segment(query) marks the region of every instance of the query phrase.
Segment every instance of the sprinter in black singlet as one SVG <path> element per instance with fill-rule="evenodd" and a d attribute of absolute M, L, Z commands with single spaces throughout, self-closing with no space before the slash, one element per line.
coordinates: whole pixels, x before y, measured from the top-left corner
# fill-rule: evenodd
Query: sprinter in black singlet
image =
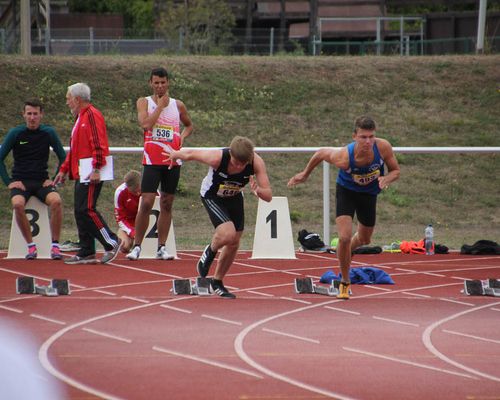
<path fill-rule="evenodd" d="M 186 161 L 194 160 L 209 165 L 209 170 L 201 185 L 200 194 L 203 203 L 215 228 L 215 232 L 209 245 L 207 245 L 197 265 L 199 276 L 206 277 L 218 251 L 221 251 L 211 285 L 214 292 L 224 298 L 235 298 L 236 296 L 228 291 L 223 284 L 223 279 L 233 262 L 240 244 L 240 239 L 244 229 L 244 205 L 242 189 L 249 183 L 253 194 L 266 201 L 272 201 L 272 192 L 263 159 L 254 152 L 254 145 L 248 138 L 237 136 L 232 140 L 229 148 L 218 150 L 196 150 L 187 148 L 164 154 L 173 161 L 178 159 Z"/>

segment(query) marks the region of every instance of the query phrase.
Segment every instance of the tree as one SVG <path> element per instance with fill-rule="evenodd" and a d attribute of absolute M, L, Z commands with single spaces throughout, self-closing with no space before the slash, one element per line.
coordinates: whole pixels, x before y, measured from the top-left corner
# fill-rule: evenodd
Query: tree
<path fill-rule="evenodd" d="M 183 49 L 195 54 L 208 54 L 223 53 L 227 52 L 233 42 L 234 37 L 231 31 L 235 24 L 235 17 L 227 3 L 222 0 L 186 0 L 182 3 L 176 3 L 172 0 L 168 0 L 163 12 L 161 12 L 157 28 L 172 43 L 178 43 L 180 40 Z"/>
<path fill-rule="evenodd" d="M 153 12 L 153 0 L 109 0 L 105 1 L 99 0 L 69 0 L 68 4 L 70 12 L 91 13 L 101 14 L 112 13 L 123 15 L 125 27 L 129 34 L 133 36 L 146 32 L 152 32 L 154 23 Z"/>

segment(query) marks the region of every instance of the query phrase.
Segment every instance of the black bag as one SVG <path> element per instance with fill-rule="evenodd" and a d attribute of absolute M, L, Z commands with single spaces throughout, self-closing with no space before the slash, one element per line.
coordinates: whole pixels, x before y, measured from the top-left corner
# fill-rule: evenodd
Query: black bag
<path fill-rule="evenodd" d="M 471 245 L 464 244 L 461 248 L 460 254 L 483 255 L 500 255 L 500 246 L 495 242 L 488 240 L 480 240 L 475 243 Z"/>
<path fill-rule="evenodd" d="M 382 253 L 383 249 L 379 246 L 363 246 L 356 248 L 353 252 L 353 254 L 378 254 Z"/>
<path fill-rule="evenodd" d="M 298 239 L 297 239 L 305 250 L 320 250 L 325 248 L 325 244 L 322 240 L 319 234 L 310 232 L 304 229 L 299 231 L 298 235 Z"/>

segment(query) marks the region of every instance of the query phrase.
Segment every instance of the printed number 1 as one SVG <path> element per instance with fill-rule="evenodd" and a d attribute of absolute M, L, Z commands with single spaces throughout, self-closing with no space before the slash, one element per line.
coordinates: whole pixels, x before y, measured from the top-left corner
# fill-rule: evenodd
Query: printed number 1
<path fill-rule="evenodd" d="M 276 239 L 277 237 L 277 210 L 272 210 L 266 218 L 266 223 L 271 222 L 271 237 L 272 239 Z"/>

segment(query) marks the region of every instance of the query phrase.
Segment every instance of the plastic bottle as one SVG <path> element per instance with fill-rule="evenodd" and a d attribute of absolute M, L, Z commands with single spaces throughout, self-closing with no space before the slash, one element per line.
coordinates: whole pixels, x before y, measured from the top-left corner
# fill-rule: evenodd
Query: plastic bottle
<path fill-rule="evenodd" d="M 434 233 L 432 224 L 429 224 L 425 229 L 425 249 L 426 255 L 433 255 L 434 253 Z"/>

